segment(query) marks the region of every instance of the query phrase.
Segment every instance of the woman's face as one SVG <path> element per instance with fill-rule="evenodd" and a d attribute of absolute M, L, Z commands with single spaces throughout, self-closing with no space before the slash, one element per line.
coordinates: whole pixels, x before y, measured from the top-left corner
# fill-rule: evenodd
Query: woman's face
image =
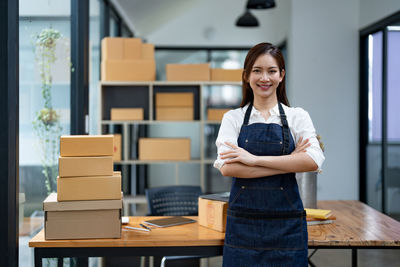
<path fill-rule="evenodd" d="M 253 91 L 254 98 L 265 98 L 276 97 L 276 90 L 279 84 L 283 79 L 285 73 L 283 69 L 280 73 L 279 67 L 274 57 L 268 54 L 263 54 L 258 57 L 255 62 L 251 70 L 248 80 L 249 84 Z"/>

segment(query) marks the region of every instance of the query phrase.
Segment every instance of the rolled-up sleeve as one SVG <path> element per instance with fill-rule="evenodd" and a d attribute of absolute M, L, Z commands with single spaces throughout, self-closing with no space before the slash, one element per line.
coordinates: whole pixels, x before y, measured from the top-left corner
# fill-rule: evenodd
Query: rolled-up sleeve
<path fill-rule="evenodd" d="M 224 164 L 226 160 L 227 159 L 221 159 L 220 157 L 220 153 L 221 153 L 230 149 L 232 149 L 230 147 L 225 144 L 225 142 L 230 142 L 236 145 L 237 145 L 237 141 L 240 129 L 237 122 L 234 117 L 233 112 L 235 111 L 230 111 L 226 113 L 225 113 L 222 120 L 219 131 L 218 136 L 216 140 L 217 152 L 217 158 L 214 163 L 214 167 L 218 169 L 220 169 Z"/>
<path fill-rule="evenodd" d="M 306 153 L 311 157 L 318 166 L 317 172 L 322 172 L 322 165 L 325 159 L 325 157 L 318 141 L 316 131 L 313 124 L 308 112 L 301 108 L 297 108 L 297 117 L 295 120 L 294 135 L 296 144 L 301 136 L 304 140 L 308 138 L 311 145 L 306 149 Z"/>

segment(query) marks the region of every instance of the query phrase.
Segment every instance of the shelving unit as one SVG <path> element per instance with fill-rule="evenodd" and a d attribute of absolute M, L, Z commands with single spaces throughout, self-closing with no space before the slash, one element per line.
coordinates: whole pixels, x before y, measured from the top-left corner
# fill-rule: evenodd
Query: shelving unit
<path fill-rule="evenodd" d="M 163 165 L 172 167 L 175 172 L 175 179 L 170 179 L 169 184 L 188 184 L 188 179 L 182 171 L 187 165 L 198 165 L 199 171 L 192 171 L 191 175 L 198 176 L 198 181 L 190 180 L 189 184 L 199 184 L 205 192 L 209 193 L 213 192 L 212 187 L 207 185 L 207 180 L 219 177 L 224 179 L 218 172 L 211 169 L 216 156 L 215 139 L 221 122 L 207 120 L 206 115 L 210 95 L 211 87 L 231 86 L 232 90 L 236 92 L 236 102 L 214 106 L 214 108 L 233 108 L 239 105 L 241 93 L 241 82 L 177 82 L 155 81 L 153 82 L 100 82 L 100 97 L 99 132 L 103 134 L 117 132 L 122 134 L 122 160 L 115 163 L 115 168 L 122 170 L 124 196 L 129 204 L 146 203 L 142 192 L 150 183 L 151 175 L 157 172 L 151 170 Z M 184 161 L 144 161 L 137 158 L 137 142 L 140 137 L 183 137 L 177 127 L 191 132 L 191 159 Z M 194 96 L 194 120 L 188 121 L 156 121 L 155 96 L 157 92 L 192 92 Z M 110 108 L 134 108 L 140 107 L 144 109 L 144 120 L 136 121 L 110 121 Z M 126 176 L 132 176 L 132 172 L 137 172 L 133 176 L 141 181 L 131 181 L 137 185 L 128 189 L 129 178 Z M 215 136 L 207 136 L 206 130 Z M 230 180 L 229 185 L 224 187 L 223 190 L 229 190 Z M 151 128 L 155 129 L 152 134 Z M 198 139 L 198 142 L 193 142 Z"/>

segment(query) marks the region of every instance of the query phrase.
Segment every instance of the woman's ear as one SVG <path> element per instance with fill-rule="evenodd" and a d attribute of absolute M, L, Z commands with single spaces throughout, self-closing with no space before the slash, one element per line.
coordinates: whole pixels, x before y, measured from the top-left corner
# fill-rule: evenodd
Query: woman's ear
<path fill-rule="evenodd" d="M 285 69 L 282 69 L 280 72 L 280 79 L 281 77 L 280 82 L 281 82 L 285 76 Z"/>

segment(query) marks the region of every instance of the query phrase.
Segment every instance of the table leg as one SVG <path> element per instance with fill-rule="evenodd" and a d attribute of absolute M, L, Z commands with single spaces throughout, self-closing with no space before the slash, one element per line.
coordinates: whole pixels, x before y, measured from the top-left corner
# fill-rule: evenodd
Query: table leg
<path fill-rule="evenodd" d="M 63 263 L 64 259 L 59 257 L 60 258 L 57 258 L 58 265 L 56 266 L 60 267 L 63 267 Z"/>
<path fill-rule="evenodd" d="M 352 251 L 352 267 L 357 267 L 357 249 L 353 248 Z"/>
<path fill-rule="evenodd" d="M 42 267 L 42 258 L 39 254 L 36 248 L 34 248 L 34 266 L 37 267 Z"/>
<path fill-rule="evenodd" d="M 77 260 L 77 267 L 88 267 L 88 258 L 86 257 L 78 257 Z"/>

